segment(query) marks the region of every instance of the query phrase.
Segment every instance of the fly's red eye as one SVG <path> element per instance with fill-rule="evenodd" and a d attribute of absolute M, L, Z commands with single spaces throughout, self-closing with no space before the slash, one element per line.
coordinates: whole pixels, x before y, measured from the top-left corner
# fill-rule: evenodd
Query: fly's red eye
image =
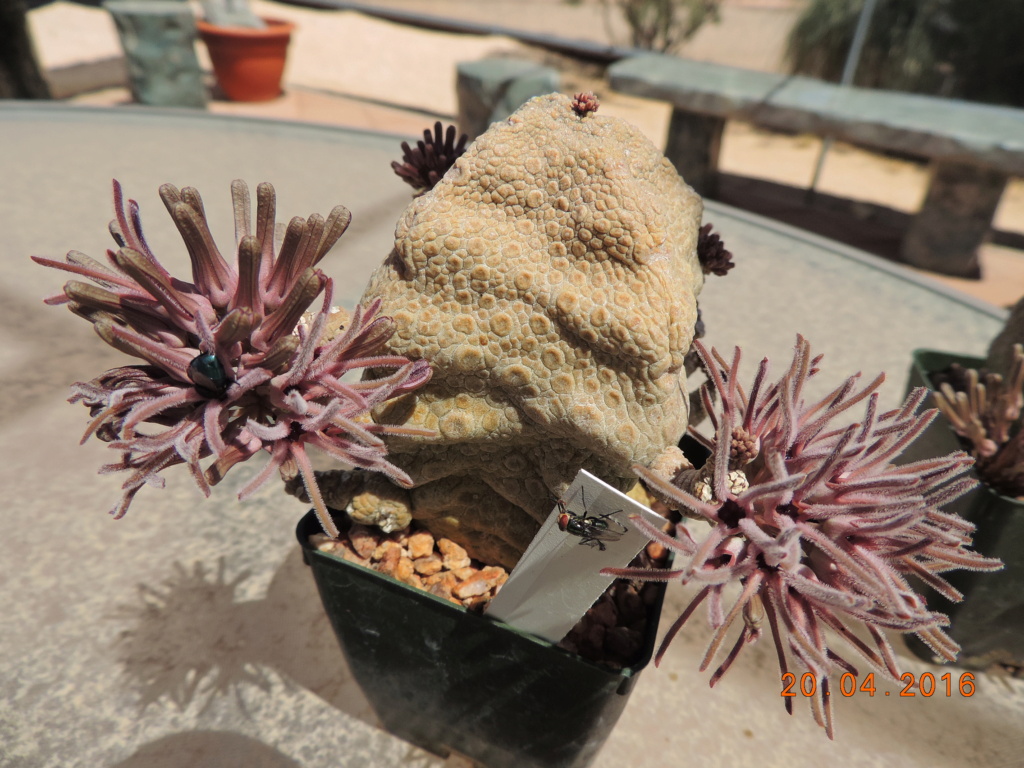
<path fill-rule="evenodd" d="M 570 520 L 570 515 L 564 512 L 560 513 L 557 519 L 557 523 L 560 530 L 564 531 L 566 530 Z"/>

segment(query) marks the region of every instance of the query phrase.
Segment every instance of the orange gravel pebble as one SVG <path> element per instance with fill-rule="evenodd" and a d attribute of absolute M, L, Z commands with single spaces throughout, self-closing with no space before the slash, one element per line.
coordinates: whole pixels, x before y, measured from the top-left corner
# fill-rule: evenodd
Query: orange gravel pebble
<path fill-rule="evenodd" d="M 385 535 L 377 528 L 352 523 L 345 535 L 335 540 L 321 533 L 311 536 L 310 542 L 320 550 L 378 571 L 467 608 L 480 608 L 493 598 L 499 588 L 507 580 L 508 572 L 499 566 L 485 566 L 471 559 L 464 548 L 449 539 L 435 540 L 434 536 L 424 529 L 410 532 L 408 528 Z"/>

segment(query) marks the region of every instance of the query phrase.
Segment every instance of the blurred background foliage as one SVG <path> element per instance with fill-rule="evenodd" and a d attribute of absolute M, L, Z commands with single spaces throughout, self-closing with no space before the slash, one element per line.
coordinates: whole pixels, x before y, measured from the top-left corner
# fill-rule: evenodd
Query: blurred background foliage
<path fill-rule="evenodd" d="M 632 47 L 664 53 L 671 52 L 682 43 L 692 38 L 705 23 L 720 21 L 719 10 L 723 0 L 601 0 L 607 17 L 609 6 L 616 7 L 630 29 L 630 43 Z"/>
<path fill-rule="evenodd" d="M 854 82 L 857 86 L 929 94 L 1024 108 L 1024 0 L 878 0 Z M 792 72 L 838 82 L 864 0 L 811 0 L 789 35 L 787 61 Z"/>

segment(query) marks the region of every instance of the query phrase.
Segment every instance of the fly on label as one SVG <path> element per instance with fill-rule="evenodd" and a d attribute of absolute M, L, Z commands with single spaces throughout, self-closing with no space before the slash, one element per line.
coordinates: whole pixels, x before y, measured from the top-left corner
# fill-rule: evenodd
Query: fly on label
<path fill-rule="evenodd" d="M 605 542 L 614 542 L 619 540 L 622 534 L 626 533 L 626 528 L 611 516 L 623 511 L 621 509 L 595 516 L 589 516 L 586 504 L 585 493 L 581 487 L 583 514 L 569 511 L 567 502 L 561 498 L 556 501 L 559 511 L 557 522 L 559 529 L 570 534 L 581 538 L 580 544 L 598 548 L 602 551 L 606 551 Z M 619 527 L 620 531 L 611 530 L 609 522 Z"/>

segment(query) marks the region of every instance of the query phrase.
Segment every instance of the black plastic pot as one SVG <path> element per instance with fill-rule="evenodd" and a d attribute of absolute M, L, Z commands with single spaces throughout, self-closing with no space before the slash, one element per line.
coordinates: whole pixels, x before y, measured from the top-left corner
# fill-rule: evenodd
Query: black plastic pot
<path fill-rule="evenodd" d="M 611 732 L 643 667 L 651 658 L 664 592 L 662 584 L 651 608 L 642 659 L 633 667 L 618 672 L 595 664 L 501 622 L 486 618 L 377 572 L 315 550 L 307 538 L 321 529 L 312 511 L 301 520 L 296 531 L 306 563 L 311 566 L 323 602 L 352 673 L 388 732 L 443 757 L 455 751 L 491 768 L 580 767 L 588 765 Z"/>
<path fill-rule="evenodd" d="M 954 604 L 932 591 L 928 595 L 929 607 L 949 615 L 952 622 L 948 632 L 962 647 L 957 665 L 973 669 L 983 669 L 995 663 L 1024 667 L 1024 503 L 999 494 L 983 483 L 979 487 L 947 506 L 947 511 L 957 512 L 977 526 L 974 536 L 974 548 L 986 556 L 1000 558 L 1005 564 L 1004 570 L 993 573 L 958 571 L 946 575 L 951 584 L 965 595 L 963 602 Z M 982 367 L 985 359 L 923 349 L 914 351 L 908 389 L 921 386 L 933 389 L 931 375 L 946 370 L 953 362 L 972 369 Z M 909 461 L 944 455 L 962 447 L 958 437 L 941 414 L 908 449 L 904 457 Z M 913 637 L 907 644 L 922 658 L 933 660 L 933 652 Z M 925 407 L 935 407 L 930 395 Z"/>

